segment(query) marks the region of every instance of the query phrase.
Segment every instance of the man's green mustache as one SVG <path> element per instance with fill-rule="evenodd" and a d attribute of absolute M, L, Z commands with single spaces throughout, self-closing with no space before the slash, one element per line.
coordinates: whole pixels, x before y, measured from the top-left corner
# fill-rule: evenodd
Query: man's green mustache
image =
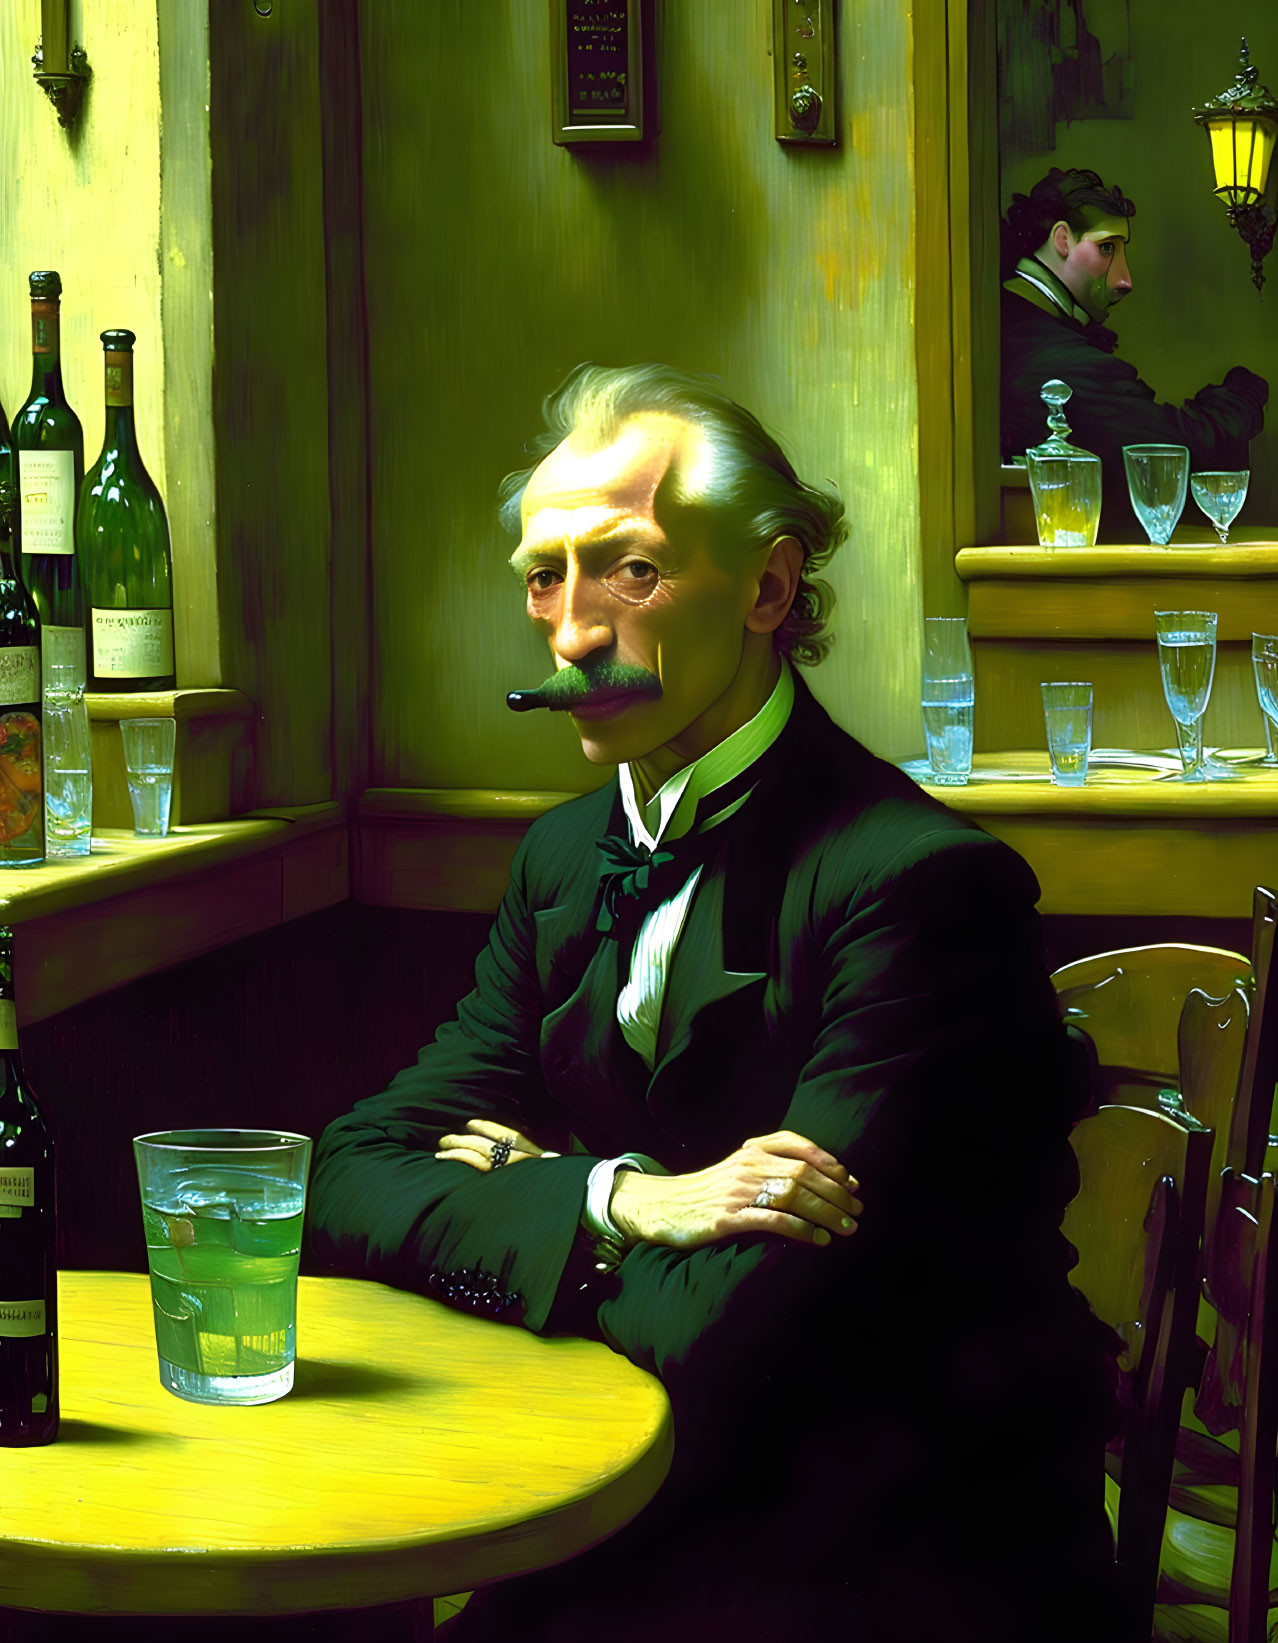
<path fill-rule="evenodd" d="M 622 693 L 633 693 L 655 699 L 662 695 L 662 687 L 657 675 L 638 665 L 606 660 L 587 671 L 572 665 L 558 671 L 536 689 L 509 692 L 506 699 L 509 708 L 520 712 L 538 708 L 565 711 L 580 703 Z"/>

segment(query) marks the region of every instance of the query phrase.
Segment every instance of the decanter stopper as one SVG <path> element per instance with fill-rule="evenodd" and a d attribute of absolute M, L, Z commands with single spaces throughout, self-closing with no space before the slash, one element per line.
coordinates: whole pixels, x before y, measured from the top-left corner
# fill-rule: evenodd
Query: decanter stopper
<path fill-rule="evenodd" d="M 1050 411 L 1047 420 L 1050 433 L 1049 438 L 1039 450 L 1044 452 L 1057 451 L 1067 443 L 1071 429 L 1065 419 L 1063 407 L 1072 395 L 1072 390 L 1064 381 L 1053 379 L 1041 385 L 1040 395 Z"/>

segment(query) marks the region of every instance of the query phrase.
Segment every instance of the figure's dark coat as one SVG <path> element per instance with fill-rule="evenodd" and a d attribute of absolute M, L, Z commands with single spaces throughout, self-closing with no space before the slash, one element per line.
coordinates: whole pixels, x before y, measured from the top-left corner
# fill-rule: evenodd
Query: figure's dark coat
<path fill-rule="evenodd" d="M 782 1616 L 825 1637 L 1007 1640 L 1104 1636 L 1099 1610 L 1075 1633 L 1076 1602 L 1097 1603 L 1083 1568 L 1103 1534 L 1101 1455 L 1108 1414 L 1101 1349 L 1065 1278 L 1071 1252 L 1056 1228 L 1077 1182 L 1067 1138 L 1078 1082 L 1041 955 L 1034 877 L 1023 861 L 838 730 L 800 682 L 790 724 L 759 763 L 753 796 L 720 831 L 673 959 L 653 1074 L 623 1040 L 614 1016 L 629 949 L 595 933 L 599 835 L 626 829 L 616 783 L 551 812 L 529 829 L 470 995 L 415 1065 L 325 1131 L 314 1166 L 310 1207 L 316 1250 L 335 1265 L 541 1329 L 594 1334 L 663 1378 L 675 1412 L 677 1455 L 670 1481 L 635 1526 L 565 1568 L 494 1590 L 493 1637 L 719 1638 Z M 596 1158 L 639 1149 L 680 1173 L 723 1159 L 746 1137 L 791 1128 L 840 1155 L 860 1181 L 865 1210 L 858 1233 L 820 1249 L 758 1234 L 690 1251 L 639 1244 L 612 1279 L 591 1279 L 578 1232 L 586 1175 Z M 480 1115 L 507 1122 L 567 1156 L 484 1174 L 431 1157 L 438 1138 Z"/>
<path fill-rule="evenodd" d="M 1064 410 L 1072 444 L 1097 455 L 1102 461 L 1102 517 L 1100 537 L 1102 541 L 1142 543 L 1148 539 L 1131 508 L 1122 456 L 1123 445 L 1146 443 L 1178 444 L 1189 448 L 1191 470 L 1224 471 L 1249 468 L 1249 441 L 1261 431 L 1268 387 L 1263 379 L 1242 367 L 1231 369 L 1222 385 L 1209 385 L 1180 406 L 1160 403 L 1133 366 L 1110 352 L 1116 338 L 1098 325 L 1085 326 L 1005 288 L 1001 295 L 1001 447 L 1005 459 L 1020 455 L 1048 437 L 1047 409 L 1039 393 L 1044 382 L 1063 379 L 1073 392 Z"/>

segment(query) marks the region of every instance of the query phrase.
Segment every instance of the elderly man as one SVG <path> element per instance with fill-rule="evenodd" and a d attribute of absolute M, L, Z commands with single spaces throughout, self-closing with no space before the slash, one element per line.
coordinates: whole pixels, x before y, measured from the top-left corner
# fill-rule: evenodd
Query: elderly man
<path fill-rule="evenodd" d="M 1015 194 L 1003 224 L 1004 282 L 1001 315 L 1001 444 L 1005 460 L 1022 454 L 1047 436 L 1047 408 L 1039 397 L 1042 384 L 1057 377 L 1074 390 L 1065 411 L 1073 443 L 1100 456 L 1103 466 L 1102 539 L 1143 543 L 1146 537 L 1131 508 L 1122 458 L 1123 444 L 1174 443 L 1189 448 L 1192 468 L 1212 471 L 1248 468 L 1248 443 L 1261 429 L 1269 385 L 1241 365 L 1228 371 L 1222 385 L 1206 387 L 1182 405 L 1161 404 L 1133 367 L 1113 355 L 1118 339 L 1102 322 L 1133 289 L 1127 258 L 1135 206 L 1117 187 L 1108 191 L 1095 171 L 1053 169 L 1026 195 Z"/>
<path fill-rule="evenodd" d="M 578 370 L 548 403 L 543 461 L 506 481 L 504 515 L 519 527 L 512 563 L 555 670 L 511 703 L 567 710 L 590 760 L 618 767 L 606 787 L 555 810 L 528 830 L 471 993 L 412 1068 L 325 1131 L 311 1184 L 314 1242 L 330 1262 L 532 1329 L 593 1335 L 662 1377 L 675 1411 L 675 1468 L 654 1503 L 627 1530 L 565 1567 L 478 1593 L 455 1625 L 457 1638 L 708 1640 L 782 1623 L 823 1637 L 1076 1642 L 1106 1635 L 1108 1539 L 1100 1506 L 1108 1382 L 1094 1324 L 1066 1281 L 1070 1251 L 1056 1229 L 1075 1182 L 1067 1139 L 1075 1079 L 1038 942 L 1034 877 L 1020 859 L 834 727 L 798 675 L 827 648 L 819 570 L 844 534 L 841 503 L 804 483 L 755 418 L 704 382 L 653 366 Z"/>

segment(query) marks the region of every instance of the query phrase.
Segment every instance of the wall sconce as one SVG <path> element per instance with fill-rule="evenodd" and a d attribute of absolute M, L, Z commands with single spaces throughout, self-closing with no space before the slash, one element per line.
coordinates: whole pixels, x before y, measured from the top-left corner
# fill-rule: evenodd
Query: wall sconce
<path fill-rule="evenodd" d="M 91 74 L 83 48 L 70 43 L 69 0 L 41 0 L 41 38 L 33 55 L 34 77 L 43 88 L 57 110 L 59 125 L 69 130 L 77 118 L 85 88 Z"/>
<path fill-rule="evenodd" d="M 1259 84 L 1258 70 L 1250 63 L 1247 42 L 1243 37 L 1235 84 L 1192 113 L 1195 121 L 1206 128 L 1210 139 L 1216 184 L 1214 192 L 1226 205 L 1229 222 L 1237 229 L 1251 251 L 1252 279 L 1259 293 L 1264 281 L 1262 262 L 1273 246 L 1275 231 L 1275 211 L 1264 197 L 1271 159 L 1278 136 L 1278 103 L 1267 87 Z"/>

